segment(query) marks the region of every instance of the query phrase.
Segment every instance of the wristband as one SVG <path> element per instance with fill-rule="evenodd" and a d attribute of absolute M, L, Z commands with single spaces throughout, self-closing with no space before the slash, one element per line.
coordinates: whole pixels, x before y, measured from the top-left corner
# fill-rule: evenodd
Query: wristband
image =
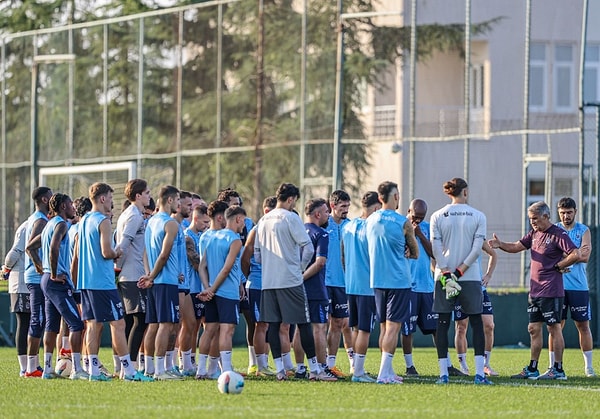
<path fill-rule="evenodd" d="M 458 268 L 456 268 L 455 272 L 454 270 L 454 275 L 455 275 L 457 279 L 463 276 L 464 273 Z"/>

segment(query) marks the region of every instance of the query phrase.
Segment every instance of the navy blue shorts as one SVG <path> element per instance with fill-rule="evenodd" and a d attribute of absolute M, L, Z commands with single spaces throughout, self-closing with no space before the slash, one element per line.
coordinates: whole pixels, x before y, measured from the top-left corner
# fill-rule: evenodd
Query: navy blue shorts
<path fill-rule="evenodd" d="M 52 281 L 49 273 L 43 273 L 41 280 L 41 287 L 45 295 L 45 312 L 46 316 L 45 329 L 48 332 L 53 332 L 57 333 L 60 331 L 61 317 L 64 319 L 68 327 L 71 332 L 77 332 L 83 330 L 84 325 L 82 321 L 74 299 L 72 290 L 70 284 L 62 284 Z"/>
<path fill-rule="evenodd" d="M 592 319 L 589 295 L 589 291 L 574 291 L 565 290 L 565 295 L 563 303 L 562 319 L 566 321 L 568 310 L 570 313 L 571 319 L 578 322 L 589 321 Z"/>
<path fill-rule="evenodd" d="M 487 292 L 487 290 L 483 290 L 483 296 L 482 315 L 493 315 L 493 309 L 491 301 Z M 470 316 L 462 311 L 462 305 L 460 304 L 456 305 L 453 314 L 456 321 L 467 318 Z"/>
<path fill-rule="evenodd" d="M 179 309 L 179 290 L 177 285 L 165 284 L 155 284 L 148 289 L 147 296 L 146 323 L 179 323 L 180 316 Z"/>
<path fill-rule="evenodd" d="M 402 333 L 404 336 L 408 336 L 416 332 L 417 328 L 418 327 L 424 335 L 432 334 L 436 331 L 437 327 L 438 314 L 433 312 L 433 292 L 427 293 L 415 292 L 411 291 L 411 309 L 410 318 L 408 322 L 403 323 L 402 328 Z"/>
<path fill-rule="evenodd" d="M 239 322 L 239 300 L 228 299 L 221 297 L 215 295 L 211 300 L 205 302 L 205 323 L 238 324 Z"/>
<path fill-rule="evenodd" d="M 322 324 L 328 323 L 329 319 L 329 311 L 330 309 L 328 300 L 308 300 L 309 314 L 311 323 Z"/>
<path fill-rule="evenodd" d="M 251 305 L 250 305 L 248 292 L 245 292 L 243 298 L 239 300 L 239 310 L 242 311 L 250 311 L 251 309 Z"/>
<path fill-rule="evenodd" d="M 376 313 L 378 321 L 381 323 L 388 321 L 399 323 L 403 323 L 409 321 L 410 317 L 410 300 L 411 290 L 410 288 L 402 289 L 381 289 L 377 288 L 374 290 L 375 294 Z"/>
<path fill-rule="evenodd" d="M 327 286 L 327 288 L 329 299 L 331 317 L 336 318 L 345 318 L 349 317 L 348 308 L 348 300 L 345 289 L 344 287 L 339 287 Z"/>
<path fill-rule="evenodd" d="M 194 310 L 195 317 L 196 319 L 200 319 L 204 317 L 205 313 L 204 306 L 205 308 L 205 303 L 198 298 L 199 293 L 190 293 Z"/>
<path fill-rule="evenodd" d="M 548 325 L 560 324 L 563 304 L 563 297 L 535 297 L 533 298 L 529 297 L 529 305 L 527 309 L 529 316 L 529 322 L 532 323 L 544 322 Z"/>
<path fill-rule="evenodd" d="M 371 333 L 375 325 L 376 313 L 375 296 L 357 295 L 348 294 L 349 327 L 352 327 L 364 332 Z"/>
<path fill-rule="evenodd" d="M 246 289 L 247 293 L 249 305 L 249 311 L 251 320 L 255 323 L 259 322 L 260 315 L 260 311 L 261 289 Z"/>
<path fill-rule="evenodd" d="M 28 335 L 37 338 L 41 338 L 43 334 L 45 322 L 45 297 L 42 291 L 40 284 L 31 284 L 26 284 L 30 294 L 30 302 L 31 314 Z"/>
<path fill-rule="evenodd" d="M 124 310 L 122 301 L 116 289 L 110 290 L 94 290 L 85 289 L 81 290 L 82 302 L 82 320 L 93 320 L 97 322 L 109 322 L 122 319 L 124 315 Z"/>

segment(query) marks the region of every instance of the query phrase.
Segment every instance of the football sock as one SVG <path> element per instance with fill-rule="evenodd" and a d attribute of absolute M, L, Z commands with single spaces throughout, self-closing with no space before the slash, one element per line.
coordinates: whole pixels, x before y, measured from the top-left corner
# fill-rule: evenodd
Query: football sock
<path fill-rule="evenodd" d="M 174 363 L 173 365 L 175 351 L 173 350 L 169 351 L 166 351 L 165 358 L 165 370 L 169 371 L 173 369 Z"/>
<path fill-rule="evenodd" d="M 151 376 L 149 375 L 154 375 L 155 371 L 154 364 L 154 357 L 152 356 L 147 355 L 146 357 L 145 355 L 145 374 Z"/>
<path fill-rule="evenodd" d="M 44 364 L 44 374 L 50 374 L 52 371 L 52 353 L 45 353 L 44 356 L 45 361 Z"/>
<path fill-rule="evenodd" d="M 186 351 L 182 352 L 182 369 L 186 371 L 193 369 L 193 365 L 191 359 L 191 349 Z"/>
<path fill-rule="evenodd" d="M 121 370 L 121 361 L 119 356 L 114 354 L 113 355 L 113 361 L 114 369 L 115 373 L 119 373 Z"/>
<path fill-rule="evenodd" d="M 304 363 L 298 363 L 297 366 L 296 370 L 298 373 L 302 373 L 306 371 L 306 367 Z"/>
<path fill-rule="evenodd" d="M 316 357 L 313 357 L 308 359 L 309 368 L 310 372 L 314 374 L 318 374 L 319 372 L 319 364 Z"/>
<path fill-rule="evenodd" d="M 548 356 L 549 354 L 549 367 L 552 367 L 554 365 L 555 359 L 554 353 L 553 351 L 549 351 Z"/>
<path fill-rule="evenodd" d="M 100 373 L 100 363 L 97 354 L 90 354 L 89 357 L 89 361 L 90 367 L 89 365 L 90 370 L 89 374 L 92 376 L 98 376 Z"/>
<path fill-rule="evenodd" d="M 529 371 L 536 371 L 538 368 L 538 361 L 536 360 L 530 360 L 530 363 L 528 367 Z"/>
<path fill-rule="evenodd" d="M 74 371 L 77 372 L 81 371 L 82 370 L 81 359 L 81 355 L 82 354 L 73 352 L 72 355 L 72 366 Z"/>
<path fill-rule="evenodd" d="M 208 355 L 206 354 L 199 354 L 197 366 L 197 374 L 198 376 L 202 376 L 207 374 L 207 365 Z"/>
<path fill-rule="evenodd" d="M 284 371 L 284 366 L 283 361 L 281 357 L 274 359 L 275 368 L 278 373 L 282 371 Z"/>
<path fill-rule="evenodd" d="M 69 336 L 62 336 L 61 340 L 62 342 L 62 348 L 66 350 L 70 350 L 71 348 L 69 340 Z"/>
<path fill-rule="evenodd" d="M 37 366 L 37 359 L 36 361 L 37 355 L 32 355 L 34 356 L 28 356 L 27 359 L 27 372 L 30 373 L 34 372 L 36 370 Z"/>
<path fill-rule="evenodd" d="M 407 368 L 414 366 L 413 358 L 412 354 L 404 354 L 405 363 Z"/>
<path fill-rule="evenodd" d="M 592 367 L 592 355 L 593 351 L 591 350 L 589 351 L 584 351 L 583 354 L 584 362 L 586 370 L 587 369 Z"/>
<path fill-rule="evenodd" d="M 222 372 L 228 371 L 232 371 L 233 370 L 232 363 L 232 351 L 220 351 L 221 362 L 222 368 Z"/>
<path fill-rule="evenodd" d="M 327 365 L 330 369 L 331 368 L 335 367 L 336 363 L 336 355 L 331 355 L 327 356 Z"/>
<path fill-rule="evenodd" d="M 257 354 L 257 365 L 259 369 L 263 369 L 268 367 L 268 354 Z"/>
<path fill-rule="evenodd" d="M 461 369 L 465 371 L 468 370 L 468 366 L 466 362 L 466 353 L 460 353 L 462 354 L 458 354 L 458 358 Z"/>
<path fill-rule="evenodd" d="M 20 368 L 20 371 L 26 371 L 27 369 L 27 355 L 18 355 L 18 360 Z"/>
<path fill-rule="evenodd" d="M 283 361 L 284 367 L 286 370 L 290 370 L 293 369 L 293 364 L 290 352 L 286 352 L 288 353 L 282 353 L 282 355 L 281 357 Z"/>
<path fill-rule="evenodd" d="M 485 360 L 483 355 L 475 355 L 474 359 L 475 361 L 475 373 L 476 375 L 485 376 L 484 369 Z"/>
<path fill-rule="evenodd" d="M 154 360 L 155 372 L 156 375 L 159 376 L 164 373 L 165 373 L 165 356 L 155 356 Z"/>
<path fill-rule="evenodd" d="M 384 352 L 382 350 L 380 366 L 378 377 L 378 379 L 383 379 L 388 377 L 389 373 L 389 372 L 392 368 L 391 366 L 394 355 L 390 353 Z"/>
<path fill-rule="evenodd" d="M 491 351 L 485 351 L 484 355 L 485 357 L 485 361 L 484 366 L 490 366 L 490 363 Z"/>
<path fill-rule="evenodd" d="M 250 367 L 258 364 L 257 356 L 254 346 L 248 346 L 248 366 Z"/>
<path fill-rule="evenodd" d="M 210 376 L 214 374 L 218 371 L 219 367 L 219 363 L 220 357 L 217 357 L 209 356 L 208 368 L 207 372 Z"/>
<path fill-rule="evenodd" d="M 130 356 L 131 355 L 127 354 L 126 355 L 119 357 L 121 365 L 125 374 L 130 376 L 135 375 L 135 370 L 131 361 Z"/>
<path fill-rule="evenodd" d="M 448 365 L 448 358 L 440 358 L 442 359 L 438 359 L 438 361 L 440 372 L 440 377 L 447 376 L 448 376 L 448 369 L 450 365 L 452 364 Z"/>
<path fill-rule="evenodd" d="M 353 368 L 354 363 L 354 359 L 355 353 L 353 348 L 351 347 L 350 347 L 346 349 L 347 354 L 351 369 L 352 368 Z"/>
<path fill-rule="evenodd" d="M 365 374 L 364 367 L 366 356 L 367 355 L 360 354 L 356 354 L 355 352 L 354 357 L 354 375 L 357 376 L 361 376 Z"/>

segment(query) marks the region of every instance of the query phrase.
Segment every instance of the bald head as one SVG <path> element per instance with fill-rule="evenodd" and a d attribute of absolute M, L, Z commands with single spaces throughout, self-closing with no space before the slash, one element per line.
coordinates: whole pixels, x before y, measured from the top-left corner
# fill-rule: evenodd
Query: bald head
<path fill-rule="evenodd" d="M 427 213 L 427 205 L 425 201 L 421 199 L 414 199 L 410 204 L 408 211 L 408 217 L 410 221 L 417 224 L 421 222 L 425 217 Z"/>

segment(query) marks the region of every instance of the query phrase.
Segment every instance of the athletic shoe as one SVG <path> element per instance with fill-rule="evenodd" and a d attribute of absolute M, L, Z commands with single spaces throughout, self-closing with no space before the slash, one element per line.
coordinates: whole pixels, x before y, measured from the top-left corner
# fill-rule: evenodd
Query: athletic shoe
<path fill-rule="evenodd" d="M 249 366 L 247 370 L 247 375 L 250 376 L 256 376 L 258 371 L 258 367 L 255 363 L 255 365 Z"/>
<path fill-rule="evenodd" d="M 493 385 L 493 383 L 484 376 L 479 375 L 475 375 L 474 382 L 475 385 Z"/>
<path fill-rule="evenodd" d="M 499 372 L 498 374 L 491 366 L 484 366 L 484 374 L 488 376 L 499 376 Z"/>
<path fill-rule="evenodd" d="M 304 369 L 302 372 L 296 371 L 294 377 L 295 379 L 299 379 L 303 380 L 308 378 L 308 373 L 307 369 Z"/>
<path fill-rule="evenodd" d="M 595 371 L 594 371 L 593 367 L 589 367 L 585 369 L 585 376 L 589 378 L 594 377 L 596 377 Z"/>
<path fill-rule="evenodd" d="M 285 381 L 288 379 L 287 375 L 284 370 L 283 370 L 276 373 L 276 377 L 277 381 Z"/>
<path fill-rule="evenodd" d="M 448 376 L 468 376 L 468 374 L 466 374 L 460 370 L 454 367 L 455 366 L 451 366 L 449 367 L 448 368 Z"/>
<path fill-rule="evenodd" d="M 365 374 L 364 375 L 356 376 L 357 375 L 352 375 L 351 381 L 353 382 L 362 383 L 377 383 L 377 380 L 372 378 L 369 376 Z"/>
<path fill-rule="evenodd" d="M 467 366 L 466 368 L 462 366 L 460 368 L 460 372 L 464 375 L 462 376 L 469 376 L 470 374 L 470 372 Z"/>
<path fill-rule="evenodd" d="M 42 378 L 43 379 L 56 379 L 63 378 L 63 377 L 57 374 L 53 371 L 52 371 L 48 373 L 43 373 Z"/>
<path fill-rule="evenodd" d="M 183 376 L 184 375 L 180 372 L 178 367 L 176 366 L 175 366 L 170 369 L 171 370 L 166 371 L 167 373 L 179 378 L 182 378 Z"/>
<path fill-rule="evenodd" d="M 218 379 L 221 374 L 220 370 L 217 370 L 211 374 L 207 374 L 207 379 L 212 380 L 218 380 Z"/>
<path fill-rule="evenodd" d="M 331 373 L 338 379 L 345 379 L 346 377 L 346 375 L 336 366 L 329 368 L 330 373 Z"/>
<path fill-rule="evenodd" d="M 29 378 L 40 378 L 43 376 L 43 372 L 38 369 L 34 370 L 36 371 L 30 372 L 32 373 L 26 372 L 24 373 L 24 377 Z"/>
<path fill-rule="evenodd" d="M 149 377 L 148 377 L 136 370 L 135 374 L 131 375 L 124 374 L 123 379 L 126 381 L 147 382 L 153 382 L 155 378 Z"/>
<path fill-rule="evenodd" d="M 295 368 L 290 368 L 292 369 L 286 369 L 286 375 L 290 378 L 294 377 L 295 376 L 295 372 L 296 372 Z"/>
<path fill-rule="evenodd" d="M 59 355 L 60 358 L 67 358 L 71 359 L 72 355 L 72 351 L 69 349 L 61 348 Z"/>
<path fill-rule="evenodd" d="M 401 380 L 396 379 L 400 377 L 396 376 L 392 376 L 394 377 L 389 377 L 378 379 L 376 381 L 377 384 L 403 384 L 403 381 Z"/>
<path fill-rule="evenodd" d="M 547 370 L 544 374 L 538 376 L 536 380 L 567 380 L 567 377 L 564 371 L 559 372 L 553 367 Z"/>
<path fill-rule="evenodd" d="M 277 373 L 274 371 L 268 366 L 263 368 L 258 369 L 258 370 L 255 375 L 259 377 L 272 377 L 276 375 Z"/>
<path fill-rule="evenodd" d="M 449 379 L 448 375 L 444 375 L 440 377 L 439 377 L 437 381 L 436 380 L 436 384 L 440 385 L 444 385 L 449 384 Z"/>
<path fill-rule="evenodd" d="M 326 368 L 318 374 L 310 373 L 309 380 L 312 381 L 322 381 L 333 382 L 338 381 L 338 378 L 332 373 L 330 369 Z"/>
<path fill-rule="evenodd" d="M 108 371 L 108 370 L 104 365 L 100 365 L 99 368 L 100 374 L 105 376 L 109 378 L 116 378 L 116 376 Z"/>
<path fill-rule="evenodd" d="M 107 376 L 104 374 L 101 373 L 97 375 L 89 375 L 89 381 L 96 381 L 101 382 L 99 381 L 105 382 L 110 381 L 113 379 L 111 377 Z"/>
<path fill-rule="evenodd" d="M 178 380 L 182 380 L 182 377 L 178 376 L 175 375 L 166 371 L 165 371 L 160 374 L 155 374 L 153 378 L 158 381 Z"/>
<path fill-rule="evenodd" d="M 84 380 L 89 381 L 89 374 L 82 370 L 81 371 L 77 371 L 73 370 L 70 375 L 69 378 L 69 379 L 74 380 Z"/>
<path fill-rule="evenodd" d="M 527 366 L 523 368 L 523 370 L 518 374 L 513 375 L 509 378 L 516 379 L 533 379 L 533 380 L 537 379 L 540 375 L 539 370 L 531 371 L 529 370 L 528 366 Z"/>
<path fill-rule="evenodd" d="M 406 368 L 406 370 L 405 375 L 408 377 L 418 377 L 419 375 L 414 365 L 413 366 Z"/>
<path fill-rule="evenodd" d="M 21 370 L 19 374 L 20 377 L 25 377 L 26 371 L 22 370 Z"/>
<path fill-rule="evenodd" d="M 182 375 L 185 377 L 194 377 L 196 373 L 196 369 L 191 369 L 185 370 L 185 368 L 182 372 Z"/>

